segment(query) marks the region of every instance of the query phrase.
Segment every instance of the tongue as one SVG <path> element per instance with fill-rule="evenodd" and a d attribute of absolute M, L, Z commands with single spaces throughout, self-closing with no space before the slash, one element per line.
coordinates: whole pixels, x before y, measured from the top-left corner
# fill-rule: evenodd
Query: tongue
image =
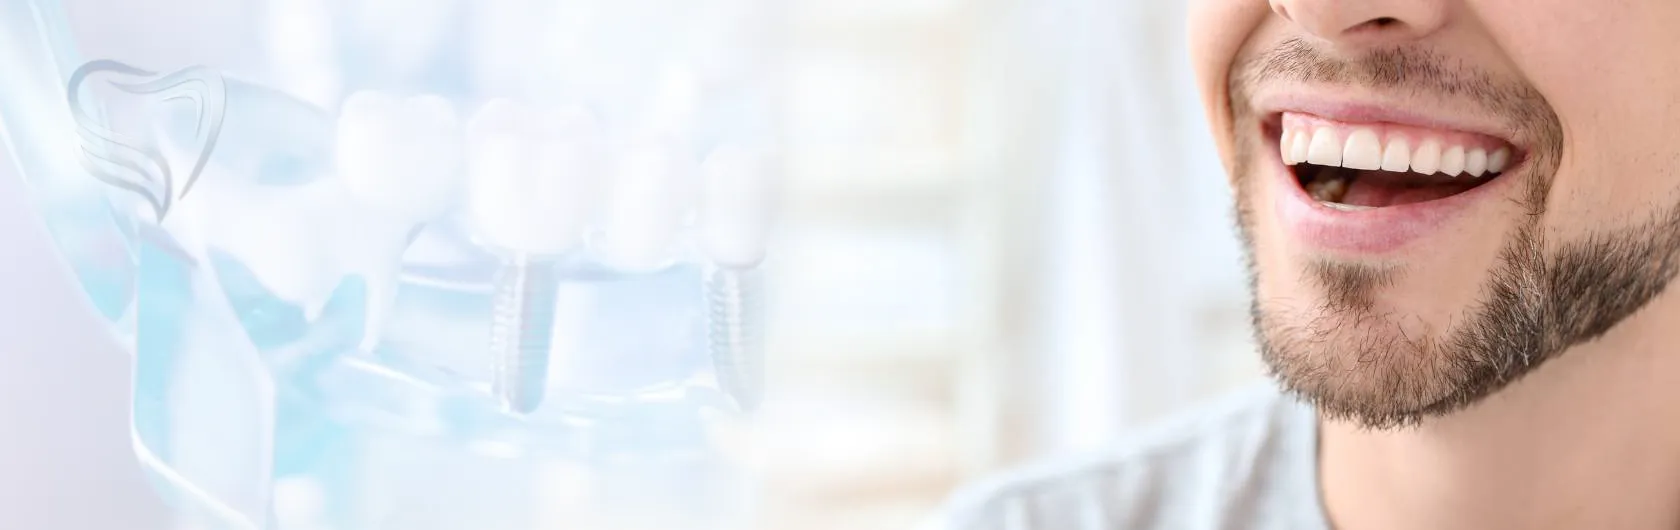
<path fill-rule="evenodd" d="M 1379 171 L 1360 171 L 1350 184 L 1346 193 L 1339 202 L 1345 204 L 1372 207 L 1385 207 L 1440 199 L 1460 193 L 1474 187 L 1480 179 L 1464 178 L 1450 178 L 1442 176 L 1423 177 L 1416 174 Z"/>

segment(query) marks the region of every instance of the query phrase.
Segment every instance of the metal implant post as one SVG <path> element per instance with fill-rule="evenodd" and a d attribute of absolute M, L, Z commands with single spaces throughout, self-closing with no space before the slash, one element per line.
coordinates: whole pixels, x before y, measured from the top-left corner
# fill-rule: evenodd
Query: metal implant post
<path fill-rule="evenodd" d="M 708 344 L 717 382 L 720 388 L 733 399 L 742 411 L 750 412 L 757 408 L 763 398 L 764 357 L 761 339 L 761 306 L 760 275 L 756 267 L 713 266 L 707 273 L 705 289 L 708 311 Z"/>
<path fill-rule="evenodd" d="M 717 383 L 720 389 L 734 400 L 741 411 L 752 412 L 763 400 L 764 362 L 760 263 L 765 259 L 765 230 L 771 166 L 764 150 L 725 144 L 707 158 L 700 212 L 700 246 L 712 266 L 706 271 L 705 288 L 709 321 L 708 340 Z"/>
<path fill-rule="evenodd" d="M 559 271 L 552 260 L 536 260 L 522 253 L 504 261 L 494 281 L 493 313 L 489 351 L 491 358 L 491 391 L 507 411 L 523 414 L 531 412 L 539 406 L 545 393 L 559 279 Z"/>
<path fill-rule="evenodd" d="M 589 182 L 594 171 L 594 123 L 585 112 L 530 107 L 510 100 L 498 99 L 485 103 L 467 124 L 467 209 L 477 244 L 502 258 L 494 280 L 489 346 L 490 391 L 506 411 L 518 414 L 532 413 L 541 403 L 546 391 L 556 303 L 562 272 L 559 261 L 577 245 L 588 214 Z"/>

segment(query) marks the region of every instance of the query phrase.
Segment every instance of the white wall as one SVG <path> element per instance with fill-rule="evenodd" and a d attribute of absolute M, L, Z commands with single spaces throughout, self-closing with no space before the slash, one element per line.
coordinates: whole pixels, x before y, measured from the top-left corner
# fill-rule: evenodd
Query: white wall
<path fill-rule="evenodd" d="M 975 387 L 998 394 L 993 435 L 1001 440 L 992 463 L 1009 463 L 1057 452 L 1087 449 L 1108 443 L 1139 425 L 1183 409 L 1259 375 L 1246 324 L 1246 293 L 1225 180 L 1204 122 L 1186 53 L 1181 2 L 1091 0 L 995 1 L 985 40 L 995 44 L 983 52 L 993 71 L 977 84 L 1001 85 L 980 112 L 999 117 L 991 138 L 974 149 L 994 174 L 990 183 L 998 188 L 996 232 L 1003 234 L 995 278 L 1003 351 Z"/>

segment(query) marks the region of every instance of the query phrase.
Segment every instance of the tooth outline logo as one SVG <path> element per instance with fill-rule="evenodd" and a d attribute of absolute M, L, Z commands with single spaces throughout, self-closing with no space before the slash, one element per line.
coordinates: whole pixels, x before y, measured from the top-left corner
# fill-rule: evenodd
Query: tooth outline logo
<path fill-rule="evenodd" d="M 176 202 L 185 197 L 197 181 L 215 148 L 225 116 L 226 104 L 226 88 L 224 80 L 218 72 L 204 66 L 192 66 L 166 74 L 159 74 L 113 60 L 95 60 L 84 64 L 75 70 L 69 78 L 67 90 L 68 101 L 81 143 L 78 157 L 81 164 L 93 177 L 107 184 L 139 195 L 151 205 L 157 222 L 161 222 Z M 194 131 L 197 157 L 179 192 L 175 192 L 175 176 L 168 161 L 157 148 L 106 127 L 90 114 L 81 93 L 84 84 L 95 74 L 113 74 L 122 78 L 106 81 L 112 88 L 131 94 L 151 97 L 154 104 L 186 99 L 195 105 L 197 119 Z"/>

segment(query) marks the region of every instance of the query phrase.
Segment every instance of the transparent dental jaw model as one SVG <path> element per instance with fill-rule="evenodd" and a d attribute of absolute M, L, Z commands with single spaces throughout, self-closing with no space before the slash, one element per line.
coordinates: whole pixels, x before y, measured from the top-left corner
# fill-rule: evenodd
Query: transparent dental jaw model
<path fill-rule="evenodd" d="M 763 397 L 759 280 L 774 158 L 748 136 L 709 132 L 692 118 L 652 120 L 633 110 L 678 101 L 679 116 L 705 102 L 675 82 L 661 85 L 680 94 L 642 105 L 408 89 L 354 89 L 306 102 L 302 95 L 205 67 L 143 68 L 119 61 L 78 59 L 51 22 L 52 2 L 0 0 L 5 9 L 31 8 L 47 17 L 3 17 L 13 40 L 57 43 L 26 64 L 34 90 L 0 93 L 0 112 L 14 153 L 33 148 L 62 156 L 18 160 L 56 237 L 98 309 L 133 343 L 135 366 L 134 436 L 137 456 L 185 527 L 289 529 L 568 528 L 745 528 L 752 494 L 737 444 L 742 421 Z M 13 111 L 24 106 L 60 109 L 35 116 Z"/>

